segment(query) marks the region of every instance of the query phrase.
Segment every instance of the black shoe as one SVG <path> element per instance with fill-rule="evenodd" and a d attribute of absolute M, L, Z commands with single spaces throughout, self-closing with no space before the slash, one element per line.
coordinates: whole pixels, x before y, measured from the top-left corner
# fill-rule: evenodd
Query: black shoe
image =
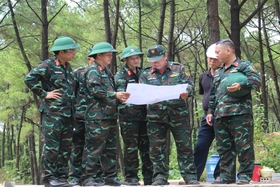
<path fill-rule="evenodd" d="M 61 182 L 56 179 L 53 179 L 48 181 L 43 185 L 46 187 L 64 187 L 68 186 L 68 184 L 67 180 L 63 182 L 64 181 Z"/>
<path fill-rule="evenodd" d="M 106 179 L 104 183 L 105 185 L 114 186 L 119 186 L 123 184 L 118 180 L 119 179 L 114 180 Z"/>
<path fill-rule="evenodd" d="M 193 184 L 198 184 L 200 183 L 196 180 L 198 179 L 192 178 L 190 179 L 185 180 L 186 184 L 186 185 Z"/>
<path fill-rule="evenodd" d="M 144 180 L 144 185 L 152 185 L 152 180 Z"/>
<path fill-rule="evenodd" d="M 164 185 L 169 185 L 169 183 L 165 180 L 161 178 L 159 178 L 155 180 L 152 184 L 153 186 Z"/>
<path fill-rule="evenodd" d="M 131 179 L 126 179 L 124 183 L 125 185 L 132 186 L 137 186 L 141 184 L 139 183 L 138 179 L 133 178 Z"/>
<path fill-rule="evenodd" d="M 249 181 L 245 179 L 241 179 L 243 178 L 239 179 L 236 181 L 237 186 L 238 185 L 249 184 Z"/>
<path fill-rule="evenodd" d="M 221 180 L 216 180 L 211 183 L 212 184 L 230 184 L 235 183 L 235 181 L 231 181 L 223 179 L 219 179 Z"/>

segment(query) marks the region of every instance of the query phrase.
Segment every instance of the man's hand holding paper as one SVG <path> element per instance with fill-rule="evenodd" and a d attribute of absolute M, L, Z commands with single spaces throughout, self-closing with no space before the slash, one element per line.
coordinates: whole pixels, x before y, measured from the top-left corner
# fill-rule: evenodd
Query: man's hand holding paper
<path fill-rule="evenodd" d="M 188 84 L 168 85 L 157 86 L 153 85 L 141 84 L 128 84 L 126 92 L 130 93 L 130 97 L 126 100 L 126 103 L 134 104 L 136 105 L 151 104 L 159 102 L 166 100 L 179 99 L 181 95 L 181 99 L 185 99 L 188 97 L 188 93 L 186 91 L 187 86 L 188 88 Z"/>

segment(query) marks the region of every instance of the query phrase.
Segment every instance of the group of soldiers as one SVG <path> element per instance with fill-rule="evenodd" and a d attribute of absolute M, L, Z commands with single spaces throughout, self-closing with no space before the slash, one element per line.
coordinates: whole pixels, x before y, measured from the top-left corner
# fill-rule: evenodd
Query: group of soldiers
<path fill-rule="evenodd" d="M 144 54 L 135 46 L 129 46 L 122 50 L 121 60 L 125 64 L 114 76 L 108 68 L 116 51 L 110 43 L 100 42 L 93 46 L 87 58 L 89 64 L 72 71 L 69 61 L 74 59 L 76 51 L 80 47 L 71 37 L 62 37 L 55 40 L 50 52 L 54 52 L 55 56 L 39 63 L 25 78 L 25 83 L 42 101 L 39 110 L 41 114 L 41 128 L 44 140 L 44 144 L 42 156 L 42 165 L 44 169 L 43 180 L 45 187 L 65 187 L 70 185 L 93 186 L 109 185 L 113 186 L 128 185 L 140 185 L 138 152 L 140 153 L 143 181 L 144 185 L 168 185 L 168 167 L 166 163 L 166 139 L 168 130 L 170 130 L 176 142 L 178 165 L 185 184 L 199 184 L 194 161 L 191 138 L 191 126 L 188 120 L 189 116 L 187 98 L 193 96 L 194 86 L 192 79 L 182 64 L 168 61 L 166 52 L 162 45 L 155 45 L 148 48 L 146 55 L 151 65 L 143 70 L 138 66 Z M 168 100 L 152 104 L 142 105 L 136 105 L 125 103 L 131 94 L 125 91 L 129 83 L 135 83 L 155 85 L 167 85 L 188 84 L 187 88 L 178 99 Z M 118 119 L 124 144 L 124 154 L 125 182 L 118 180 L 117 159 L 118 123 Z M 70 159 L 70 170 L 67 164 Z"/>

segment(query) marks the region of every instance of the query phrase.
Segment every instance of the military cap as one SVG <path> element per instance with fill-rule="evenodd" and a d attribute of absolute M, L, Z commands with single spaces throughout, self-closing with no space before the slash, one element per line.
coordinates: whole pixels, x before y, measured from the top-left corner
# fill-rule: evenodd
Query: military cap
<path fill-rule="evenodd" d="M 229 74 L 227 77 L 227 82 L 228 86 L 230 86 L 235 83 L 239 83 L 241 85 L 243 83 L 248 81 L 248 80 L 247 76 L 240 72 L 236 72 Z M 244 89 L 238 90 L 234 92 L 229 92 L 226 87 L 226 91 L 229 96 L 234 97 L 242 97 L 250 93 L 251 90 Z"/>
<path fill-rule="evenodd" d="M 161 59 L 165 54 L 165 50 L 163 46 L 161 45 L 156 45 L 149 47 L 147 50 L 147 55 L 148 61 L 157 61 Z"/>
<path fill-rule="evenodd" d="M 125 48 L 122 52 L 122 56 L 120 60 L 123 61 L 123 59 L 131 56 L 138 55 L 143 55 L 144 53 L 140 51 L 140 49 L 135 46 L 129 46 Z"/>
<path fill-rule="evenodd" d="M 58 38 L 55 40 L 53 45 L 51 49 L 50 48 L 50 52 L 58 51 L 63 50 L 76 49 L 81 47 L 77 44 L 76 44 L 74 40 L 70 37 L 63 36 L 63 37 Z"/>
<path fill-rule="evenodd" d="M 91 57 L 95 55 L 95 54 L 108 53 L 108 52 L 117 53 L 117 50 L 115 49 L 114 48 L 110 43 L 106 42 L 100 42 L 98 43 L 93 46 L 91 51 L 89 55 L 87 56 L 90 57 Z"/>

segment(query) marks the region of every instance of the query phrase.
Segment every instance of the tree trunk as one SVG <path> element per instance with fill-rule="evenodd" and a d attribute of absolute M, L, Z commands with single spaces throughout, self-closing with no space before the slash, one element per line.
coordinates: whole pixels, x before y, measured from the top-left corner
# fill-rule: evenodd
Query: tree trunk
<path fill-rule="evenodd" d="M 120 0 L 116 0 L 114 1 L 115 5 L 115 24 L 114 28 L 113 37 L 111 43 L 112 41 L 112 45 L 115 49 L 116 48 L 116 44 L 118 33 L 119 22 L 120 14 L 119 12 Z M 117 71 L 117 60 L 115 54 L 112 60 L 110 68 L 114 75 Z"/>
<path fill-rule="evenodd" d="M 22 127 L 25 116 L 26 110 L 25 106 L 23 106 L 22 109 L 21 117 L 19 126 L 18 131 L 17 141 L 16 150 L 16 167 L 19 171 L 20 155 L 21 157 L 20 152 L 20 140 Z"/>
<path fill-rule="evenodd" d="M 9 160 L 13 160 L 13 149 L 12 151 L 13 145 L 13 140 L 12 142 L 13 137 L 11 137 L 10 128 L 11 126 L 9 120 L 11 119 L 9 119 L 7 124 L 6 127 L 6 131 L 7 143 L 3 142 L 6 143 L 3 145 L 7 146 L 8 155 L 7 159 Z"/>
<path fill-rule="evenodd" d="M 238 6 L 238 0 L 231 0 L 230 3 L 231 9 L 230 7 L 231 21 L 231 36 L 229 36 L 230 38 L 233 42 L 235 46 L 235 52 L 237 57 L 241 57 L 240 44 L 240 29 L 241 31 L 240 24 L 240 17 L 239 19 L 240 13 L 240 6 Z"/>
<path fill-rule="evenodd" d="M 138 23 L 139 25 L 138 30 L 139 34 L 138 35 L 139 47 L 140 51 L 144 50 L 141 48 L 143 48 L 142 43 L 142 7 L 141 0 L 138 0 Z M 144 55 L 141 56 L 141 61 L 140 65 L 143 69 L 143 64 L 144 62 L 143 57 Z"/>
<path fill-rule="evenodd" d="M 35 140 L 34 135 L 34 131 L 33 129 L 30 133 L 29 138 L 29 150 L 30 160 L 30 164 L 32 172 L 32 176 L 33 184 L 40 184 L 40 176 L 38 175 L 39 173 L 37 162 L 36 151 Z"/>
<path fill-rule="evenodd" d="M 11 156 L 11 160 L 13 160 L 13 156 L 15 152 L 16 154 L 16 143 L 14 137 L 15 137 L 14 134 L 14 126 L 12 123 L 10 127 L 9 126 L 11 134 L 9 141 L 9 151 Z"/>
<path fill-rule="evenodd" d="M 1 149 L 2 147 L 1 152 L 1 167 L 0 168 L 5 166 L 5 144 L 6 130 L 6 123 L 3 124 L 2 138 Z"/>
<path fill-rule="evenodd" d="M 207 0 L 207 5 L 208 19 L 208 23 L 209 41 L 209 45 L 210 45 L 220 40 L 220 34 L 219 23 L 218 6 L 218 0 Z"/>
<path fill-rule="evenodd" d="M 258 36 L 259 46 L 260 56 L 261 80 L 262 81 L 261 88 L 262 95 L 261 96 L 261 102 L 264 106 L 264 116 L 262 128 L 263 128 L 265 132 L 267 132 L 268 126 L 268 100 L 267 89 L 265 73 L 265 65 L 263 51 L 262 33 L 262 31 L 261 12 L 259 12 L 258 15 L 258 24 L 259 22 L 258 31 Z"/>
<path fill-rule="evenodd" d="M 173 40 L 174 36 L 175 14 L 176 6 L 175 8 L 176 4 L 175 6 L 175 0 L 171 0 L 170 3 L 170 21 L 168 37 L 168 60 L 170 61 L 174 61 L 174 49 L 175 45 Z"/>
<path fill-rule="evenodd" d="M 108 0 L 104 0 L 103 3 L 104 16 L 105 32 L 106 41 L 111 44 L 112 44 L 112 40 L 111 25 L 110 21 L 109 6 L 109 2 Z M 114 65 L 112 64 L 116 63 L 116 58 L 114 54 L 113 57 L 113 58 L 110 65 L 107 67 L 114 73 L 112 70 Z"/>
<path fill-rule="evenodd" d="M 32 153 L 33 154 L 31 150 L 32 150 L 31 133 L 28 137 L 28 147 L 29 145 L 28 153 L 30 165 L 31 174 L 32 184 L 35 184 L 35 178 L 36 180 L 35 174 L 35 170 L 33 166 L 33 157 Z"/>
<path fill-rule="evenodd" d="M 277 101 L 277 106 L 280 106 L 280 92 L 278 80 L 278 74 L 276 70 L 276 69 L 271 52 L 270 48 L 269 37 L 267 33 L 267 29 L 265 23 L 265 18 L 262 17 L 263 27 L 263 33 L 265 41 L 267 51 L 269 60 L 270 66 L 272 73 L 272 78 L 274 82 L 276 95 Z M 280 121 L 277 122 L 280 123 Z"/>
<path fill-rule="evenodd" d="M 278 0 L 274 0 L 275 8 L 276 14 L 278 18 L 279 22 L 279 26 L 280 24 L 280 14 L 279 1 Z"/>
<path fill-rule="evenodd" d="M 16 21 L 15 16 L 13 9 L 13 7 L 11 3 L 11 0 L 7 0 L 8 5 L 10 12 L 13 25 L 17 41 L 21 53 L 25 63 L 29 71 L 31 70 L 31 66 L 26 54 L 24 50 L 24 49 L 20 36 Z"/>
<path fill-rule="evenodd" d="M 230 0 L 230 4 L 231 24 L 231 35 L 229 36 L 230 38 L 233 42 L 235 46 L 236 54 L 236 56 L 241 58 L 241 54 L 240 45 L 241 44 L 240 39 L 240 32 L 243 27 L 261 10 L 263 6 L 267 1 L 268 0 L 264 0 L 260 3 L 259 4 L 257 8 L 253 10 L 253 11 L 241 24 L 240 21 L 240 12 L 241 8 L 247 1 L 248 0 L 243 0 L 240 5 L 238 2 L 238 0 Z"/>
<path fill-rule="evenodd" d="M 125 171 L 123 158 L 122 149 L 120 142 L 120 139 L 119 132 L 118 130 L 117 137 L 117 159 L 118 157 L 119 166 L 122 176 L 125 177 Z"/>
<path fill-rule="evenodd" d="M 165 17 L 166 7 L 166 0 L 162 0 L 161 3 L 161 8 L 160 17 L 159 24 L 158 33 L 157 44 L 162 44 L 162 40 L 163 32 Z"/>
<path fill-rule="evenodd" d="M 49 25 L 47 11 L 47 5 L 48 1 L 46 0 L 41 0 L 41 8 L 42 24 L 42 33 L 41 37 L 42 41 L 41 48 L 41 60 L 49 59 L 48 58 L 48 27 Z"/>

